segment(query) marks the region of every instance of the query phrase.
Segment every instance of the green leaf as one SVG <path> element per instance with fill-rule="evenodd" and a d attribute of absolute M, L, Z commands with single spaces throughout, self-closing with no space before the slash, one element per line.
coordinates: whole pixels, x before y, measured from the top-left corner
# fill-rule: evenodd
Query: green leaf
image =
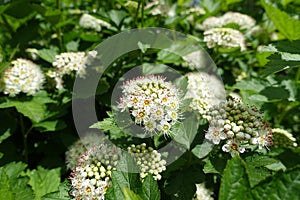
<path fill-rule="evenodd" d="M 57 54 L 57 52 L 55 50 L 51 49 L 40 49 L 42 50 L 38 50 L 38 55 L 44 60 L 50 63 L 53 63 L 55 61 L 55 57 Z"/>
<path fill-rule="evenodd" d="M 70 194 L 69 196 L 70 182 L 67 180 L 66 180 L 59 185 L 59 190 L 57 192 L 49 193 L 51 194 L 47 194 L 41 199 L 46 200 L 67 200 L 71 199 Z"/>
<path fill-rule="evenodd" d="M 288 100 L 291 101 L 296 101 L 297 93 L 298 93 L 297 88 L 297 83 L 295 81 L 291 80 L 283 80 L 281 83 L 281 85 L 285 87 L 285 89 L 289 91 L 290 94 Z"/>
<path fill-rule="evenodd" d="M 124 188 L 123 191 L 123 195 L 124 193 L 125 200 L 143 200 L 139 195 L 135 193 L 131 190 L 127 188 Z"/>
<path fill-rule="evenodd" d="M 279 72 L 289 68 L 295 67 L 299 67 L 300 65 L 300 61 L 289 61 L 283 60 L 280 53 L 275 53 L 268 57 L 268 58 L 270 61 L 265 65 L 266 69 L 262 70 L 261 75 L 263 77 L 265 77 L 271 74 Z"/>
<path fill-rule="evenodd" d="M 251 187 L 253 187 L 259 183 L 264 180 L 268 177 L 272 175 L 271 171 L 267 168 L 267 166 L 272 164 L 281 163 L 279 160 L 265 156 L 252 156 L 246 158 L 246 169 L 249 179 L 250 188 Z"/>
<path fill-rule="evenodd" d="M 11 135 L 10 130 L 11 129 L 7 129 L 1 136 L 0 134 L 0 144 Z"/>
<path fill-rule="evenodd" d="M 12 162 L 0 168 L 0 199 L 13 200 L 18 199 L 27 200 L 31 200 L 34 198 L 33 193 L 31 189 L 27 184 L 28 182 L 28 178 L 26 177 L 20 177 L 20 176 L 23 171 L 27 166 L 26 164 L 20 162 L 16 163 L 17 162 Z"/>
<path fill-rule="evenodd" d="M 11 185 L 9 177 L 7 176 L 4 170 L 0 168 L 0 199 L 3 199 L 14 200 L 14 195 L 12 190 L 11 189 Z"/>
<path fill-rule="evenodd" d="M 171 199 L 176 199 L 180 200 L 185 199 L 192 199 L 196 191 L 196 187 L 195 184 L 203 181 L 204 177 L 204 175 L 201 171 L 201 169 L 194 167 L 190 167 L 188 168 L 184 168 L 180 171 L 176 171 L 172 173 L 169 179 L 167 179 L 165 190 L 167 194 L 172 195 Z"/>
<path fill-rule="evenodd" d="M 260 93 L 262 95 L 267 97 L 269 101 L 270 100 L 275 100 L 288 99 L 289 97 L 289 92 L 285 89 L 281 87 L 267 87 L 263 89 Z"/>
<path fill-rule="evenodd" d="M 278 52 L 287 52 L 293 54 L 300 54 L 300 40 L 291 41 L 285 40 L 281 40 L 283 41 L 279 41 L 273 44 L 276 48 Z"/>
<path fill-rule="evenodd" d="M 13 192 L 15 196 L 14 200 L 15 199 L 26 200 L 30 200 L 34 199 L 34 195 L 32 190 L 28 185 L 28 179 L 27 177 L 25 178 L 20 178 L 13 182 L 11 187 Z"/>
<path fill-rule="evenodd" d="M 10 62 L 1 62 L 0 67 L 0 74 L 8 67 L 10 66 Z M 0 89 L 1 89 L 1 88 L 0 87 Z"/>
<path fill-rule="evenodd" d="M 140 177 L 138 173 L 135 173 L 139 171 L 139 170 L 135 163 L 134 159 L 127 153 L 125 153 L 121 155 L 121 156 L 116 167 L 116 170 L 112 171 L 112 186 L 108 189 L 106 194 L 105 195 L 105 199 L 109 199 L 113 200 L 118 199 L 124 199 L 125 197 L 123 193 L 123 188 L 127 188 L 131 190 L 136 193 L 139 193 L 141 185 Z"/>
<path fill-rule="evenodd" d="M 207 173 L 211 173 L 222 174 L 224 170 L 226 164 L 226 160 L 221 158 L 215 157 L 210 157 L 208 158 L 207 158 L 203 160 L 205 163 L 203 170 L 203 172 L 207 174 Z"/>
<path fill-rule="evenodd" d="M 104 118 L 103 121 L 100 121 L 95 123 L 88 128 L 94 128 L 99 129 L 105 131 L 119 131 L 120 129 L 116 124 L 113 118 L 109 117 L 110 118 Z"/>
<path fill-rule="evenodd" d="M 37 123 L 42 121 L 46 119 L 47 117 L 47 108 L 46 104 L 50 103 L 54 103 L 55 101 L 48 97 L 48 95 L 46 91 L 40 91 L 33 96 L 32 99 L 28 100 L 29 99 L 23 100 L 18 100 L 20 101 L 14 100 L 10 100 L 12 99 L 6 98 L 7 102 L 0 104 L 0 108 L 16 107 L 17 111 L 21 113 L 25 116 L 29 118 L 33 123 Z"/>
<path fill-rule="evenodd" d="M 123 11 L 119 10 L 111 10 L 109 13 L 109 15 L 110 19 L 114 22 L 117 27 L 121 27 L 120 26 L 122 22 L 125 18 L 127 15 L 127 13 Z"/>
<path fill-rule="evenodd" d="M 284 173 L 282 172 L 277 173 L 275 177 L 274 175 L 270 180 L 265 182 L 264 184 L 259 185 L 252 190 L 253 197 L 256 199 L 275 200 L 273 199 L 280 200 L 286 199 L 291 200 L 295 200 L 299 199 L 300 193 L 300 169 L 296 167 L 296 169 Z"/>
<path fill-rule="evenodd" d="M 199 125 L 199 121 L 195 115 L 191 113 L 191 114 L 184 119 L 183 122 L 176 124 L 172 130 L 175 135 L 174 140 L 179 143 L 184 145 L 189 151 L 190 147 L 190 146 L 196 136 Z"/>
<path fill-rule="evenodd" d="M 10 179 L 16 179 L 21 173 L 22 172 L 26 169 L 27 165 L 21 162 L 13 162 L 9 163 L 2 168 L 6 171 L 5 172 Z"/>
<path fill-rule="evenodd" d="M 67 126 L 63 121 L 59 120 L 56 120 L 52 121 L 45 121 L 33 124 L 33 128 L 34 127 L 41 132 L 56 131 L 60 130 L 66 127 Z"/>
<path fill-rule="evenodd" d="M 101 38 L 98 34 L 88 33 L 82 33 L 80 36 L 81 39 L 85 41 L 92 42 L 98 42 L 102 39 Z"/>
<path fill-rule="evenodd" d="M 139 188 L 141 184 L 139 174 L 135 173 L 130 173 L 123 171 L 112 171 L 112 186 L 108 189 L 106 194 L 105 195 L 105 199 L 112 200 L 121 199 L 125 199 L 125 196 L 122 189 L 127 188 L 135 192 L 136 193 L 138 193 Z"/>
<path fill-rule="evenodd" d="M 289 16 L 286 12 L 282 11 L 277 8 L 273 7 L 273 6 L 263 2 L 263 6 L 265 9 L 269 18 L 270 18 L 275 25 L 278 30 L 288 39 L 291 40 L 296 40 L 300 38 L 300 21 L 296 19 Z"/>
<path fill-rule="evenodd" d="M 236 83 L 233 87 L 233 88 L 241 90 L 257 92 L 259 92 L 265 88 L 264 83 L 260 82 L 259 80 L 253 79 L 251 80 L 243 80 L 239 82 Z"/>
<path fill-rule="evenodd" d="M 151 47 L 150 44 L 143 44 L 143 43 L 139 41 L 137 44 L 139 48 L 142 52 L 143 53 L 145 53 L 147 50 L 148 49 Z"/>
<path fill-rule="evenodd" d="M 79 40 L 77 41 L 71 41 L 66 44 L 66 47 L 67 51 L 77 51 L 79 46 Z"/>
<path fill-rule="evenodd" d="M 232 158 L 232 159 L 228 161 L 222 177 L 219 196 L 219 200 L 230 200 L 234 199 L 237 200 L 252 199 L 249 190 L 249 184 L 246 172 L 245 165 L 244 161 L 238 156 L 236 156 Z"/>
<path fill-rule="evenodd" d="M 152 175 L 148 174 L 144 180 L 142 187 L 142 192 L 138 194 L 143 198 L 141 199 L 154 200 L 160 200 L 160 193 L 157 182 L 154 180 Z"/>
<path fill-rule="evenodd" d="M 39 103 L 31 101 L 26 101 L 28 102 L 15 102 L 14 106 L 16 107 L 17 111 L 21 113 L 25 116 L 32 120 L 34 122 L 40 122 L 44 119 L 46 110 L 46 105 L 44 104 Z"/>
<path fill-rule="evenodd" d="M 198 145 L 197 145 L 192 149 L 192 153 L 197 157 L 200 159 L 205 157 L 206 156 L 210 153 L 214 146 L 211 142 L 205 140 L 202 144 Z"/>
<path fill-rule="evenodd" d="M 35 196 L 35 199 L 37 200 L 41 199 L 41 197 L 49 193 L 51 193 L 57 191 L 59 187 L 60 181 L 60 168 L 59 168 L 48 170 L 38 166 L 38 168 L 34 170 L 30 171 L 27 172 L 27 176 L 28 175 L 30 179 L 28 183 L 32 188 L 34 192 Z"/>
<path fill-rule="evenodd" d="M 166 72 L 166 71 L 168 68 L 168 66 L 163 64 L 155 64 L 147 63 L 143 63 L 142 66 L 142 71 L 143 75 L 147 75 L 158 74 Z"/>
<path fill-rule="evenodd" d="M 107 81 L 106 79 L 100 79 L 100 80 L 97 87 L 96 91 L 96 95 L 100 95 L 105 93 L 109 90 L 110 86 L 110 85 Z"/>

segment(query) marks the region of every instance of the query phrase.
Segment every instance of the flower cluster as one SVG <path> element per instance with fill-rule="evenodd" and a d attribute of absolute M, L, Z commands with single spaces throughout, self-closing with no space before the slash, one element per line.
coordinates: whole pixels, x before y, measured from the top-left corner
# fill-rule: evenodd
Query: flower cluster
<path fill-rule="evenodd" d="M 77 166 L 73 170 L 69 178 L 71 182 L 72 188 L 70 194 L 75 197 L 75 199 L 89 200 L 92 199 L 99 200 L 103 200 L 107 189 L 111 184 L 111 171 L 115 169 L 118 159 L 117 149 L 111 148 L 104 144 L 99 146 L 95 146 L 90 149 L 79 158 L 79 162 Z"/>
<path fill-rule="evenodd" d="M 250 29 L 255 26 L 256 21 L 251 17 L 247 15 L 236 12 L 228 12 L 223 15 L 219 17 L 210 17 L 203 21 L 202 25 L 204 30 L 207 30 L 212 28 L 221 27 L 225 26 L 229 24 L 235 24 L 239 25 L 239 28 L 243 30 L 244 29 Z"/>
<path fill-rule="evenodd" d="M 213 29 L 206 30 L 204 33 L 204 41 L 207 44 L 208 48 L 212 48 L 218 46 L 223 48 L 227 48 L 227 49 L 239 47 L 241 51 L 245 51 L 246 49 L 245 38 L 243 34 L 239 31 L 231 28 L 211 28 Z"/>
<path fill-rule="evenodd" d="M 135 124 L 143 126 L 146 132 L 150 133 L 160 131 L 165 134 L 169 134 L 170 132 L 171 126 L 177 122 L 179 118 L 180 91 L 171 83 L 166 81 L 164 77 L 160 76 L 143 76 L 124 82 L 122 89 L 123 96 L 121 97 L 118 106 L 122 113 L 126 110 L 128 110 L 134 119 Z"/>
<path fill-rule="evenodd" d="M 196 193 L 194 198 L 192 199 L 195 200 L 213 200 L 213 197 L 211 196 L 213 193 L 213 192 L 205 187 L 205 183 L 199 183 L 201 184 L 196 184 Z"/>
<path fill-rule="evenodd" d="M 66 161 L 66 165 L 68 169 L 72 169 L 78 164 L 78 160 L 82 154 L 84 154 L 86 151 L 94 146 L 101 146 L 99 145 L 103 144 L 104 140 L 103 138 L 93 133 L 89 133 L 85 136 L 83 137 L 78 140 L 69 147 L 68 151 L 66 151 L 65 156 Z"/>
<path fill-rule="evenodd" d="M 128 148 L 129 153 L 133 156 L 137 164 L 140 168 L 140 175 L 143 180 L 148 174 L 148 173 L 152 174 L 154 179 L 157 180 L 161 180 L 161 175 L 159 174 L 165 170 L 166 170 L 166 161 L 161 158 L 161 154 L 155 150 L 151 147 L 147 147 L 145 143 L 143 143 L 139 145 L 134 145 L 134 144 L 129 147 Z"/>
<path fill-rule="evenodd" d="M 220 100 L 225 99 L 225 96 L 223 88 L 221 81 L 214 76 L 204 72 L 192 72 L 185 75 L 188 79 L 187 91 L 184 98 L 189 99 L 187 98 L 191 98 L 192 100 L 190 104 L 190 108 L 195 111 L 199 114 L 199 116 L 205 115 L 210 108 L 214 105 L 218 105 L 220 102 Z"/>
<path fill-rule="evenodd" d="M 48 76 L 52 78 L 56 81 L 56 88 L 58 89 L 62 89 L 63 87 L 63 82 L 62 77 L 67 74 L 68 75 L 74 72 L 80 77 L 84 77 L 86 74 L 86 68 L 88 64 L 90 64 L 91 60 L 96 57 L 97 52 L 95 51 L 90 51 L 86 53 L 84 52 L 66 52 L 55 56 L 55 60 L 52 64 L 55 69 L 54 71 L 50 71 L 48 72 Z"/>
<path fill-rule="evenodd" d="M 102 26 L 110 29 L 111 25 L 105 21 L 102 20 L 90 15 L 85 13 L 81 17 L 79 23 L 80 26 L 87 29 L 93 29 L 98 32 L 100 32 Z"/>
<path fill-rule="evenodd" d="M 20 58 L 11 62 L 12 66 L 7 68 L 4 72 L 3 75 L 2 80 L 4 84 L 4 94 L 7 94 L 12 97 L 20 93 L 21 92 L 25 93 L 28 95 L 33 95 L 41 89 L 45 80 L 45 76 L 41 70 L 37 65 L 30 61 L 25 59 Z"/>
<path fill-rule="evenodd" d="M 298 146 L 297 142 L 296 144 L 296 139 L 292 134 L 287 131 L 283 129 L 278 128 L 274 128 L 272 129 L 273 137 L 274 146 L 277 147 L 293 148 Z"/>
<path fill-rule="evenodd" d="M 223 140 L 225 140 L 225 144 L 221 147 L 224 152 L 230 152 L 232 156 L 240 153 L 244 153 L 246 149 L 250 149 L 254 148 L 258 146 L 260 149 L 264 148 L 268 148 L 272 143 L 272 132 L 266 122 L 264 122 L 259 112 L 254 108 L 250 108 L 246 106 L 239 101 L 234 99 L 229 99 L 226 103 L 222 103 L 210 109 L 209 113 L 206 117 L 210 124 L 210 126 L 205 136 L 209 140 L 215 144 L 219 144 Z"/>

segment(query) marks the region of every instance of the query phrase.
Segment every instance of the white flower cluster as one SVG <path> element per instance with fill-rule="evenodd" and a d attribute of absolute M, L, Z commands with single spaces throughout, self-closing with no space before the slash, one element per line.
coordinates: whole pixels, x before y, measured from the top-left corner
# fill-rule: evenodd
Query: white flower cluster
<path fill-rule="evenodd" d="M 273 137 L 274 146 L 277 147 L 293 148 L 298 146 L 297 142 L 296 144 L 296 139 L 292 134 L 285 130 L 280 128 L 274 128 L 272 129 Z"/>
<path fill-rule="evenodd" d="M 97 200 L 104 200 L 104 196 L 108 187 L 110 187 L 111 183 L 111 171 L 114 170 L 116 165 L 119 158 L 118 156 L 117 149 L 111 149 L 106 146 L 108 145 L 103 145 L 99 146 L 95 146 L 89 150 L 78 159 L 79 163 L 73 170 L 69 177 L 71 184 L 72 188 L 70 193 L 75 199 L 88 200 L 94 199 Z"/>
<path fill-rule="evenodd" d="M 86 151 L 94 146 L 99 146 L 102 144 L 103 144 L 104 139 L 101 137 L 93 133 L 89 133 L 75 142 L 69 147 L 68 151 L 66 151 L 65 156 L 67 169 L 74 169 L 75 166 L 78 165 L 78 160 L 80 156 L 86 152 Z"/>
<path fill-rule="evenodd" d="M 244 153 L 246 149 L 253 149 L 258 146 L 259 149 L 268 148 L 272 143 L 272 132 L 267 123 L 263 121 L 261 116 L 259 112 L 254 108 L 250 108 L 242 104 L 241 102 L 234 99 L 229 99 L 224 106 L 221 102 L 221 104 L 210 109 L 210 111 L 206 117 L 209 122 L 210 126 L 205 136 L 205 138 L 211 141 L 215 144 L 219 144 L 224 139 L 226 144 L 221 147 L 224 152 L 230 152 L 232 156 L 240 153 Z"/>
<path fill-rule="evenodd" d="M 245 51 L 246 49 L 245 38 L 243 34 L 239 31 L 231 28 L 211 28 L 213 29 L 206 30 L 204 33 L 204 41 L 207 44 L 208 48 L 212 48 L 217 46 L 229 49 L 232 48 L 239 47 L 241 51 Z"/>
<path fill-rule="evenodd" d="M 151 147 L 147 147 L 145 143 L 143 143 L 139 145 L 134 145 L 134 144 L 127 148 L 130 153 L 134 158 L 137 164 L 140 168 L 140 175 L 143 180 L 148 174 L 148 173 L 152 174 L 152 175 L 155 180 L 159 180 L 162 178 L 161 177 L 160 173 L 166 170 L 166 161 L 161 158 L 161 154 L 155 150 Z"/>
<path fill-rule="evenodd" d="M 4 94 L 8 94 L 9 96 L 13 97 L 20 93 L 21 92 L 25 93 L 28 95 L 33 95 L 41 89 L 45 80 L 45 76 L 41 70 L 37 65 L 30 61 L 25 59 L 20 58 L 11 62 L 12 66 L 7 68 L 6 69 L 3 74 L 2 80 L 4 84 Z"/>
<path fill-rule="evenodd" d="M 86 68 L 88 64 L 92 61 L 92 59 L 96 57 L 97 53 L 97 51 L 90 51 L 86 53 L 84 52 L 66 52 L 55 56 L 55 60 L 52 64 L 55 69 L 56 70 L 50 71 L 48 72 L 48 76 L 52 78 L 56 81 L 56 88 L 60 90 L 61 89 L 63 88 L 63 76 L 67 74 L 68 75 L 74 72 L 80 77 L 84 77 L 86 74 Z"/>
<path fill-rule="evenodd" d="M 213 192 L 205 187 L 205 183 L 199 183 L 201 184 L 196 184 L 196 193 L 194 198 L 192 199 L 195 200 L 213 200 L 213 197 L 211 196 L 213 193 Z"/>
<path fill-rule="evenodd" d="M 122 90 L 123 95 L 120 100 L 118 107 L 123 113 L 126 109 L 134 118 L 135 124 L 143 126 L 146 132 L 150 133 L 160 131 L 165 134 L 169 134 L 172 125 L 178 121 L 179 117 L 180 92 L 172 83 L 165 81 L 165 78 L 161 76 L 141 76 L 123 83 Z"/>
<path fill-rule="evenodd" d="M 239 25 L 239 28 L 243 30 L 244 29 L 248 30 L 255 26 L 256 21 L 251 17 L 247 15 L 241 13 L 235 12 L 228 12 L 223 15 L 219 17 L 210 17 L 203 21 L 202 25 L 204 30 L 207 30 L 212 28 L 221 27 L 225 26 L 229 24 L 235 24 Z"/>
<path fill-rule="evenodd" d="M 111 26 L 108 22 L 104 21 L 86 13 L 81 16 L 79 23 L 80 26 L 87 29 L 93 29 L 97 31 L 98 32 L 100 32 L 102 26 L 108 28 L 112 27 Z"/>
<path fill-rule="evenodd" d="M 200 117 L 206 114 L 213 105 L 218 105 L 222 99 L 225 99 L 225 94 L 222 83 L 214 76 L 204 72 L 192 72 L 185 75 L 188 79 L 187 91 L 184 98 L 187 99 L 191 98 L 192 100 L 190 104 L 190 108 L 195 111 L 196 111 L 199 116 Z"/>

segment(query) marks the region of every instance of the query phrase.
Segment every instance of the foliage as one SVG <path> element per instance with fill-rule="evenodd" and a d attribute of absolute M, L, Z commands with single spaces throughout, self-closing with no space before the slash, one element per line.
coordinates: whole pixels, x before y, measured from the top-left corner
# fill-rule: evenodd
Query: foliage
<path fill-rule="evenodd" d="M 128 155 L 118 160 L 117 169 L 108 172 L 110 185 L 105 189 L 105 199 L 148 200 L 171 199 L 196 199 L 198 184 L 203 184 L 208 199 L 299 199 L 300 149 L 297 145 L 300 136 L 300 0 L 288 0 L 282 1 L 200 0 L 179 1 L 153 0 L 78 1 L 64 0 L 5 0 L 0 2 L 0 174 L 0 199 L 45 200 L 64 200 L 73 198 L 69 193 L 72 187 L 71 182 L 68 178 L 73 173 L 66 167 L 65 154 L 74 142 L 82 137 L 81 133 L 98 133 L 104 136 L 105 140 L 126 152 L 131 145 L 145 144 L 168 162 L 156 180 L 152 175 L 156 173 L 155 168 L 144 178 L 139 175 L 139 168 L 143 163 L 136 164 L 134 159 Z M 250 113 L 260 113 L 252 121 L 261 121 L 265 127 L 279 128 L 289 133 L 284 142 L 290 141 L 292 145 L 282 144 L 274 139 L 274 145 L 253 146 L 234 155 L 224 151 L 224 145 L 232 147 L 235 141 L 226 145 L 222 138 L 218 144 L 214 143 L 206 137 L 214 121 L 204 114 L 197 113 L 189 105 L 194 105 L 192 99 L 184 97 L 189 91 L 188 74 L 198 70 L 216 75 L 224 84 L 224 95 L 240 100 Z M 146 121 L 137 119 L 138 115 L 129 114 L 118 112 L 120 99 L 115 96 L 117 92 L 121 92 L 123 81 L 133 78 L 152 75 L 158 76 L 168 74 L 166 81 L 171 81 L 178 90 L 178 100 L 180 106 L 174 110 L 176 116 L 165 121 L 165 125 L 173 125 L 162 134 L 163 127 L 156 127 L 149 138 L 142 132 Z M 35 63 L 46 76 L 42 88 L 33 94 L 19 93 L 14 97 L 5 88 L 8 84 L 7 73 L 19 57 Z M 164 35 L 158 39 L 151 35 L 147 38 L 122 39 L 115 44 L 99 50 L 98 46 L 119 33 L 125 33 L 133 28 L 158 27 L 177 31 L 188 36 L 187 43 L 196 44 L 182 47 L 182 43 L 172 40 L 176 36 Z M 92 66 L 92 76 L 99 76 L 98 85 L 94 92 L 95 98 L 90 96 L 88 91 L 91 87 L 87 84 L 86 94 L 79 94 L 73 89 L 73 85 L 88 83 L 90 70 L 87 66 L 92 63 L 91 56 L 99 63 Z M 81 128 L 76 127 L 72 107 L 78 104 L 82 115 L 90 112 L 88 105 L 94 105 L 96 119 L 80 117 Z M 113 63 L 106 64 L 114 57 L 110 52 L 121 53 L 135 39 L 140 40 L 134 45 L 135 49 L 113 59 Z M 63 61 L 71 64 L 66 67 L 58 65 L 58 57 L 69 53 L 70 59 Z M 166 49 L 154 49 L 150 43 L 142 43 L 146 39 L 153 39 L 153 44 L 165 45 Z M 197 86 L 214 94 L 219 92 L 207 80 L 208 88 Z M 202 61 L 207 59 L 204 50 L 217 66 L 212 70 L 214 64 L 206 62 L 203 69 Z M 229 12 L 243 13 L 239 18 L 225 18 Z M 228 36 L 226 41 L 221 36 L 215 39 L 213 33 L 217 35 L 221 31 Z M 133 105 L 128 101 L 125 109 L 132 111 Z M 87 23 L 83 17 L 88 15 L 93 20 Z M 171 110 L 166 105 L 164 118 Z M 87 153 L 74 149 L 75 155 Z M 201 46 L 201 50 L 193 54 L 197 45 Z M 161 150 L 166 146 L 171 149 L 168 153 Z M 103 59 L 101 52 L 109 52 Z M 98 55 L 93 55 L 94 49 L 98 50 Z M 34 81 L 23 77 L 28 83 Z M 230 115 L 239 115 L 229 110 Z M 155 160 L 146 167 L 156 164 Z M 14 77 L 22 77 L 21 72 Z M 20 80 L 14 80 L 14 84 L 18 84 Z M 155 110 L 150 110 L 152 118 Z M 204 105 L 200 98 L 199 105 Z"/>

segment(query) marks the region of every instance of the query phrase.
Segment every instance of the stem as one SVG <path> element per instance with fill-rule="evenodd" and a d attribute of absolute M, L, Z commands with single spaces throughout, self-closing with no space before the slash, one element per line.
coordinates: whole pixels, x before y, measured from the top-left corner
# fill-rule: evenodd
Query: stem
<path fill-rule="evenodd" d="M 60 0 L 56 0 L 56 8 L 60 10 Z"/>
<path fill-rule="evenodd" d="M 11 36 L 12 35 L 14 34 L 14 32 L 12 28 L 8 22 L 5 16 L 2 14 L 1 17 L 4 23 L 4 25 L 7 29 Z"/>
<path fill-rule="evenodd" d="M 56 32 L 57 34 L 57 36 L 59 44 L 60 50 L 62 51 L 64 50 L 63 43 L 62 34 L 61 27 L 58 27 Z M 56 8 L 57 10 L 61 10 L 60 1 L 61 0 L 56 0 Z"/>
<path fill-rule="evenodd" d="M 32 124 L 31 126 L 25 133 L 25 129 L 23 117 L 20 113 L 21 130 L 23 138 L 23 154 L 25 158 L 25 162 L 28 163 L 29 159 L 28 158 L 28 148 L 27 139 L 29 134 L 33 128 Z"/>
<path fill-rule="evenodd" d="M 298 82 L 300 78 L 300 68 L 299 66 L 296 74 L 295 81 Z"/>
<path fill-rule="evenodd" d="M 134 21 L 135 26 L 138 27 L 137 24 L 138 15 L 141 4 L 141 1 L 139 1 L 138 4 L 138 6 L 135 14 Z"/>
<path fill-rule="evenodd" d="M 144 0 L 141 0 L 142 4 L 141 12 L 142 12 L 141 26 L 143 29 L 144 25 Z"/>
<path fill-rule="evenodd" d="M 298 103 L 296 104 L 290 105 L 286 107 L 286 110 L 285 108 L 279 117 L 278 120 L 276 120 L 275 126 L 279 126 L 286 115 L 290 110 L 299 105 Z"/>

